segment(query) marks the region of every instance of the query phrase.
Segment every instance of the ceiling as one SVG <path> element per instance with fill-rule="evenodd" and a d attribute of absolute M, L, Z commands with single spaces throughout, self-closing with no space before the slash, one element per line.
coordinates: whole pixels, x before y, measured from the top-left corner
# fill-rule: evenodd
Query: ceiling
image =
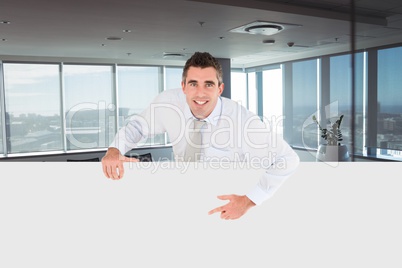
<path fill-rule="evenodd" d="M 187 57 L 196 51 L 207 51 L 219 58 L 231 58 L 232 67 L 244 68 L 323 54 L 348 51 L 351 47 L 350 0 L 154 0 L 138 0 L 134 1 L 120 0 L 38 0 L 34 1 L 14 0 L 0 0 L 0 60 L 68 61 L 89 62 L 181 65 Z M 402 0 L 355 0 L 355 18 L 357 22 L 355 30 L 357 43 L 356 48 L 360 48 L 402 42 Z M 231 30 L 256 21 L 280 23 L 285 29 L 273 35 L 232 32 Z M 185 55 L 183 57 L 164 58 L 165 52 Z M 108 37 L 118 37 L 122 40 L 107 40 Z M 264 40 L 272 40 L 273 44 L 264 43 Z"/>

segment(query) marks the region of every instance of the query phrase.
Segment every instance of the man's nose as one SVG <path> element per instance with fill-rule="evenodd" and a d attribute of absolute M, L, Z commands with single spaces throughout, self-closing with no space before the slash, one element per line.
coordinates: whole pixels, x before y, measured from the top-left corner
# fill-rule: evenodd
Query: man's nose
<path fill-rule="evenodd" d="M 200 85 L 196 87 L 196 95 L 199 96 L 204 96 L 207 88 L 206 87 L 205 85 Z"/>

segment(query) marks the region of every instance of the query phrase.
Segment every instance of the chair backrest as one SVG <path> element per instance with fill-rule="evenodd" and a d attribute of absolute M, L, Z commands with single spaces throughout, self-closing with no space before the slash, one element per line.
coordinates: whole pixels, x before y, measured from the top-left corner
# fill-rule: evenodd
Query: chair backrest
<path fill-rule="evenodd" d="M 154 161 L 152 159 L 152 155 L 151 153 L 139 154 L 134 154 L 132 153 L 126 156 L 131 157 L 139 159 L 140 162 L 150 162 Z"/>

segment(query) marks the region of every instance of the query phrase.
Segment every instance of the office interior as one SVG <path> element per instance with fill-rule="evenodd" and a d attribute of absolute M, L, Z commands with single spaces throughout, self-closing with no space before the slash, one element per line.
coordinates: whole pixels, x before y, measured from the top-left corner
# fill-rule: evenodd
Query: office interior
<path fill-rule="evenodd" d="M 219 59 L 223 65 L 225 89 L 223 96 L 234 99 L 266 120 L 274 123 L 277 130 L 305 162 L 315 162 L 317 149 L 324 142 L 317 126 L 312 120 L 313 115 L 318 116 L 323 125 L 344 115 L 342 126 L 342 143 L 348 147 L 351 161 L 402 161 L 402 155 L 402 65 L 402 3 L 398 0 L 253 0 L 249 1 L 201 0 L 96 1 L 92 0 L 70 1 L 41 0 L 29 3 L 17 0 L 4 0 L 0 5 L 0 161 L 100 161 L 117 130 L 133 115 L 138 114 L 159 92 L 180 86 L 181 70 L 189 56 L 196 51 L 207 51 Z M 151 153 L 153 162 L 173 159 L 169 136 L 160 135 L 148 139 L 128 153 L 133 156 Z"/>

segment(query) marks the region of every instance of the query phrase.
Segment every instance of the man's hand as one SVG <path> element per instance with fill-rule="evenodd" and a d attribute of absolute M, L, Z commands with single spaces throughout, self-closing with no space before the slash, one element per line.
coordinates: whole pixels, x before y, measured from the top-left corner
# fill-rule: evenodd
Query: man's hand
<path fill-rule="evenodd" d="M 224 195 L 218 196 L 219 199 L 224 200 L 229 200 L 229 203 L 226 204 L 222 206 L 216 208 L 208 212 L 209 216 L 210 215 L 214 213 L 219 212 L 221 213 L 220 217 L 223 219 L 237 219 L 244 215 L 251 207 L 255 206 L 255 203 L 250 200 L 246 195 L 242 195 L 242 196 L 231 194 L 233 195 Z"/>
<path fill-rule="evenodd" d="M 123 156 L 117 148 L 109 148 L 106 153 L 104 157 L 102 159 L 102 165 L 103 171 L 106 177 L 114 180 L 121 179 L 124 175 L 124 165 L 123 167 L 124 162 L 139 162 L 139 160 L 135 158 L 132 158 Z"/>

